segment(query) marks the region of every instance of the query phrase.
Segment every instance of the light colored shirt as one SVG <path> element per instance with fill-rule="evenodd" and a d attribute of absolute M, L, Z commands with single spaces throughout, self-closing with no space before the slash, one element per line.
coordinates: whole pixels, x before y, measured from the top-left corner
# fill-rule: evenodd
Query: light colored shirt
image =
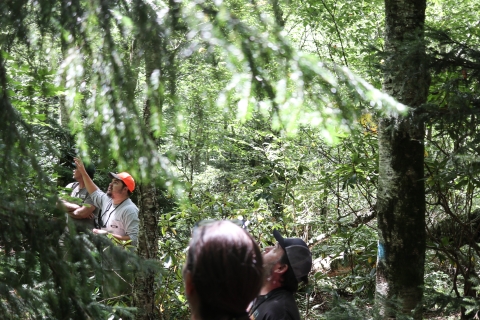
<path fill-rule="evenodd" d="M 112 199 L 99 189 L 98 189 L 90 195 L 94 205 L 101 208 L 101 229 L 120 236 L 124 236 L 128 235 L 132 241 L 132 245 L 136 246 L 139 228 L 138 207 L 128 198 L 123 202 L 117 205 L 113 204 Z"/>
<path fill-rule="evenodd" d="M 80 189 L 78 182 L 74 182 L 67 185 L 66 188 L 71 188 L 72 190 L 70 196 L 73 197 L 78 198 L 82 200 L 82 206 L 86 204 L 90 205 L 95 206 L 86 188 Z M 98 205 L 93 212 L 94 218 L 92 219 L 86 218 L 80 219 L 76 219 L 68 215 L 68 219 L 71 219 L 78 226 L 91 230 L 94 228 L 94 219 L 96 219 L 98 215 Z"/>

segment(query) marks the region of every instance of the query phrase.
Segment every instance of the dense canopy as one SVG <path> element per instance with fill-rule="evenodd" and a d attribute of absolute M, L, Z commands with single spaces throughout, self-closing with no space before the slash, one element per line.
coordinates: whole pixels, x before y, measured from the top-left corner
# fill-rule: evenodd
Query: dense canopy
<path fill-rule="evenodd" d="M 473 318 L 479 310 L 477 263 L 479 256 L 479 142 L 476 134 L 479 111 L 479 30 L 477 2 L 431 1 L 425 7 L 425 22 L 418 23 L 420 30 L 406 32 L 397 48 L 389 36 L 390 24 L 400 23 L 401 18 L 390 20 L 389 9 L 402 1 L 371 2 L 318 0 L 223 1 L 91 0 L 0 0 L 0 233 L 0 317 L 4 319 L 100 319 L 107 318 L 184 319 L 190 316 L 182 284 L 182 270 L 192 226 L 199 220 L 242 218 L 261 247 L 272 242 L 272 228 L 306 240 L 315 259 L 308 286 L 301 287 L 296 297 L 304 319 L 368 318 L 387 317 L 383 306 L 373 304 L 379 297 L 377 271 L 377 240 L 389 241 L 383 221 L 393 221 L 391 226 L 402 238 L 402 220 L 384 215 L 385 202 L 378 201 L 387 183 L 382 141 L 388 132 L 403 132 L 405 124 L 421 124 L 413 143 L 420 149 L 395 152 L 413 155 L 423 176 L 402 186 L 404 194 L 420 186 L 419 214 L 425 215 L 424 246 L 411 242 L 425 257 L 419 312 L 388 295 L 393 310 L 416 318 L 451 317 Z M 56 203 L 67 194 L 75 155 L 96 166 L 95 183 L 104 190 L 109 182 L 108 172 L 129 171 L 139 186 L 131 197 L 140 209 L 140 239 L 137 250 L 125 250 L 107 238 L 77 231 Z M 105 272 L 106 251 L 121 266 L 117 273 Z M 117 291 L 126 284 L 132 293 L 108 296 L 106 285 Z M 403 99 L 404 89 L 415 96 L 419 90 L 425 101 Z M 413 208 L 407 203 L 402 211 Z"/>

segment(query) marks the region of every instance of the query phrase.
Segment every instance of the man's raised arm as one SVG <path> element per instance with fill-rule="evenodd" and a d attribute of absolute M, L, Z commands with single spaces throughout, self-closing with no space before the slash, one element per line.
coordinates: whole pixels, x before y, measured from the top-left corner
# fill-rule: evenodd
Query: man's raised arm
<path fill-rule="evenodd" d="M 99 189 L 95 184 L 87 173 L 85 169 L 85 167 L 81 159 L 79 158 L 74 158 L 74 161 L 76 165 L 77 170 L 81 173 L 84 181 L 85 186 L 89 194 L 91 194 L 95 192 L 95 191 Z"/>

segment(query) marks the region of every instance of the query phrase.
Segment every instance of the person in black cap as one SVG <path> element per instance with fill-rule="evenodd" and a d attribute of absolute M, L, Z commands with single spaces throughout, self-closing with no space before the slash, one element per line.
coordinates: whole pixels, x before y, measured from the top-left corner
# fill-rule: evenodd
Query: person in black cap
<path fill-rule="evenodd" d="M 82 199 L 80 204 L 62 199 L 61 202 L 66 210 L 69 219 L 72 219 L 79 230 L 83 230 L 87 229 L 92 230 L 94 227 L 94 220 L 98 214 L 98 209 L 94 204 L 85 186 L 85 183 L 82 175 L 74 164 L 73 177 L 76 181 L 67 185 L 66 188 L 72 189 L 70 197 Z M 95 169 L 93 165 L 86 166 L 86 171 L 89 177 L 93 179 L 95 173 Z"/>
<path fill-rule="evenodd" d="M 308 283 L 308 275 L 312 266 L 312 256 L 308 247 L 304 241 L 298 238 L 283 238 L 277 230 L 274 230 L 273 235 L 278 242 L 273 246 L 265 248 L 263 253 L 264 269 L 264 279 L 260 294 L 251 304 L 249 310 L 249 315 L 252 320 L 301 320 L 299 311 L 294 299 L 294 294 L 298 289 L 298 283 L 303 282 Z"/>

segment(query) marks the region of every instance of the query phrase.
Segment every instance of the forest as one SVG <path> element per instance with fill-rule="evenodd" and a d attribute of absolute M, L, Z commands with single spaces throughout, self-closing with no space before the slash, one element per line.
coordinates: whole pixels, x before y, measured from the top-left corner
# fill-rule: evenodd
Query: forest
<path fill-rule="evenodd" d="M 261 247 L 273 244 L 272 229 L 279 229 L 285 236 L 302 238 L 312 251 L 313 265 L 308 282 L 294 295 L 303 319 L 479 319 L 480 313 L 478 262 L 480 258 L 480 141 L 476 131 L 480 126 L 480 21 L 480 1 L 427 0 L 212 0 L 1 0 L 0 11 L 0 319 L 191 319 L 181 274 L 194 224 L 205 219 L 241 219 Z M 104 191 L 111 180 L 107 173 L 128 171 L 138 184 L 131 198 L 139 209 L 140 229 L 136 246 L 115 239 L 76 231 L 56 202 L 69 193 L 75 156 L 96 168 L 94 182 Z M 118 266 L 118 272 L 105 272 L 104 259 L 107 248 Z M 107 295 L 107 286 L 123 294 Z"/>

